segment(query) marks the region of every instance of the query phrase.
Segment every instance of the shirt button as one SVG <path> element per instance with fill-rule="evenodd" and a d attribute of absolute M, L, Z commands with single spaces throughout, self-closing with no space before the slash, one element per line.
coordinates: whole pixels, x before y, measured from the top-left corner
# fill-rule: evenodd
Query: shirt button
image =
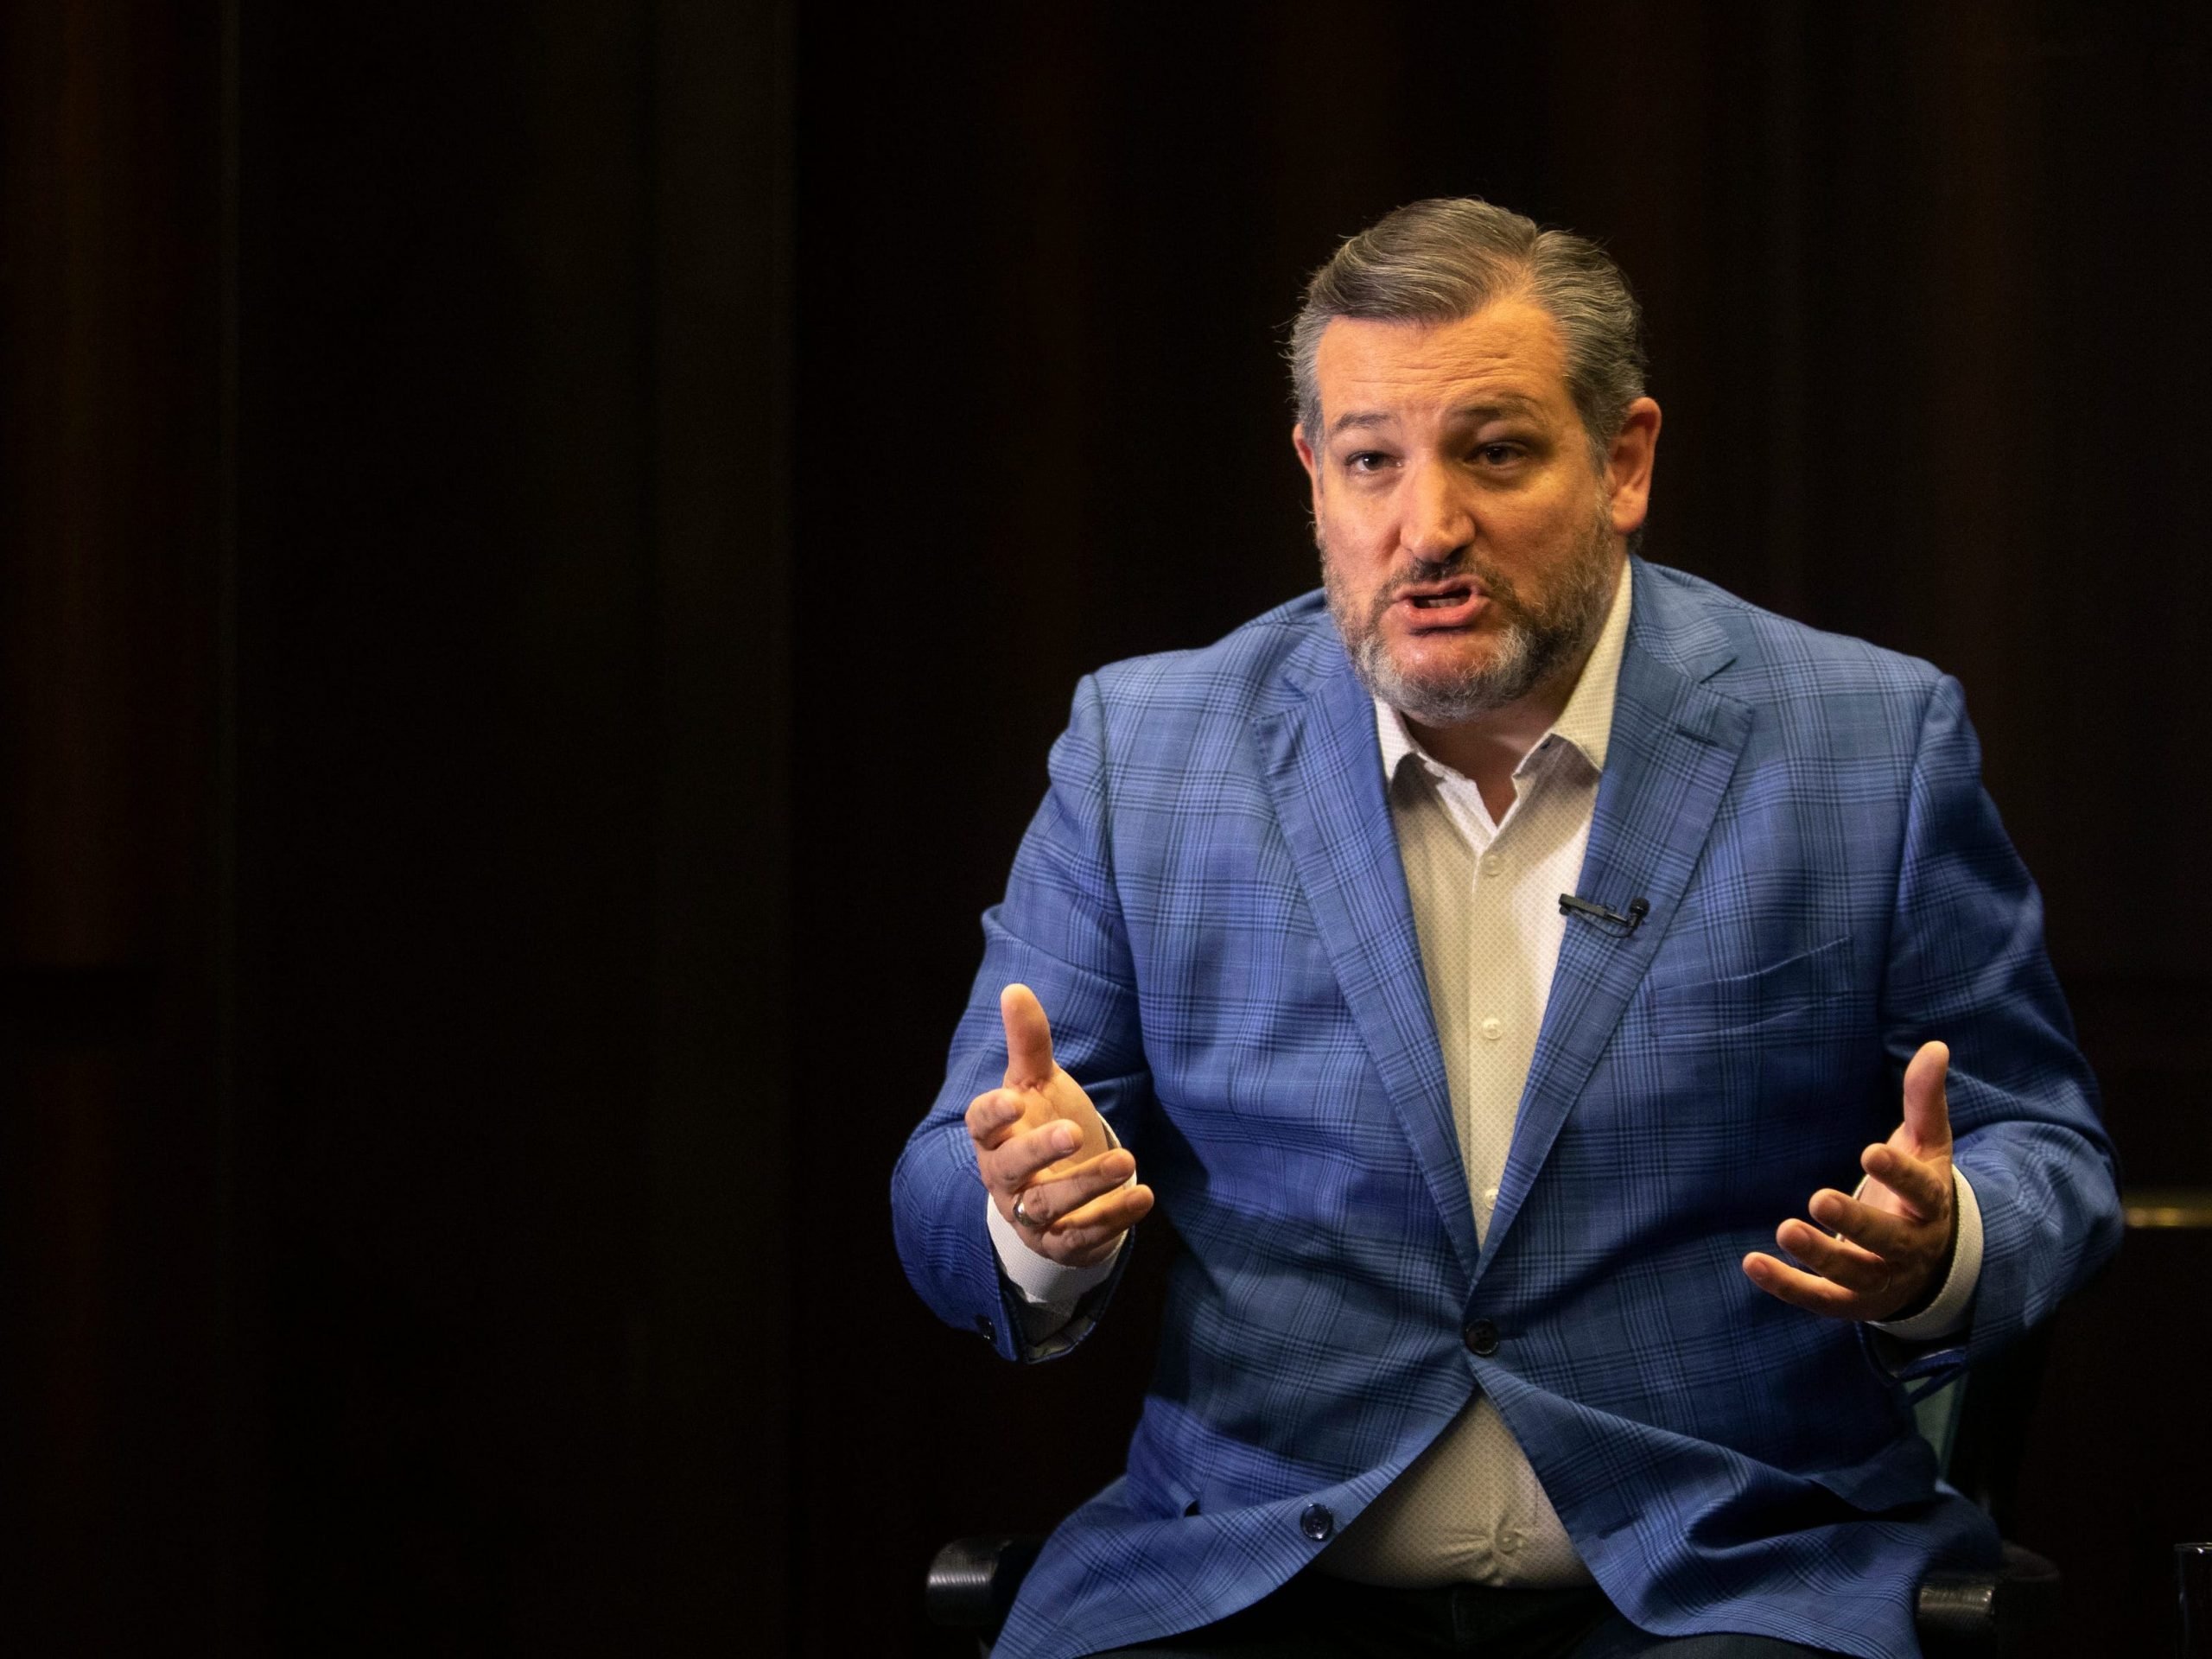
<path fill-rule="evenodd" d="M 1494 1185 L 1484 1189 L 1482 1194 L 1483 1201 L 1487 1205 L 1495 1205 L 1499 1190 Z"/>
<path fill-rule="evenodd" d="M 1496 1535 L 1495 1544 L 1499 1552 L 1508 1554 L 1516 1553 L 1525 1541 L 1523 1535 L 1510 1527 L 1500 1527 Z"/>
<path fill-rule="evenodd" d="M 1501 872 L 1503 863 L 1503 856 L 1494 852 L 1483 855 L 1478 868 L 1483 874 L 1495 876 Z"/>
<path fill-rule="evenodd" d="M 1325 1541 L 1332 1535 L 1335 1523 L 1332 1512 L 1324 1505 L 1316 1503 L 1307 1506 L 1300 1517 L 1300 1529 L 1306 1537 L 1317 1542 Z"/>
<path fill-rule="evenodd" d="M 1483 1019 L 1478 1028 L 1483 1038 L 1488 1040 L 1497 1040 L 1502 1037 L 1503 1023 L 1497 1017 L 1492 1016 Z"/>
<path fill-rule="evenodd" d="M 1494 1322 L 1486 1319 L 1478 1319 L 1466 1325 L 1463 1332 L 1465 1344 L 1470 1351 L 1478 1357 L 1490 1357 L 1495 1355 L 1500 1345 L 1499 1332 Z"/>

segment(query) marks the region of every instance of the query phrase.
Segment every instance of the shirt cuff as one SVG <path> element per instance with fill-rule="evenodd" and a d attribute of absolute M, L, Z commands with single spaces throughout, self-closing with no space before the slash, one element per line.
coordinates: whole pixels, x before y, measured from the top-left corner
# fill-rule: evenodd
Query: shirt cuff
<path fill-rule="evenodd" d="M 1002 1216 L 987 1192 L 985 1198 L 988 1226 L 1003 1273 L 1030 1306 L 1058 1307 L 1065 1316 L 1082 1296 L 1110 1278 L 1120 1251 L 1091 1267 L 1071 1267 L 1055 1262 L 1031 1249 L 1015 1225 Z M 1120 1247 L 1126 1247 L 1126 1234 Z"/>
<path fill-rule="evenodd" d="M 1963 1331 L 1970 1322 L 1968 1317 L 1982 1262 L 1984 1245 L 1983 1228 L 1976 1195 L 1962 1171 L 1953 1166 L 1957 1234 L 1949 1271 L 1934 1301 L 1919 1313 L 1904 1319 L 1870 1322 L 1872 1328 L 1901 1340 L 1920 1342 L 1952 1336 Z"/>
<path fill-rule="evenodd" d="M 1114 1254 L 1091 1267 L 1071 1267 L 1051 1260 L 1030 1247 L 1017 1226 L 1002 1216 L 987 1192 L 985 1198 L 988 1226 L 1003 1272 L 1030 1307 L 1044 1311 L 1044 1318 L 1036 1323 L 1025 1319 L 1033 1332 L 1066 1323 L 1082 1296 L 1109 1280 L 1128 1237 L 1125 1232 Z M 1102 1117 L 1101 1122 L 1109 1151 L 1122 1146 L 1110 1126 Z M 1137 1176 L 1134 1171 L 1123 1186 L 1134 1185 Z"/>

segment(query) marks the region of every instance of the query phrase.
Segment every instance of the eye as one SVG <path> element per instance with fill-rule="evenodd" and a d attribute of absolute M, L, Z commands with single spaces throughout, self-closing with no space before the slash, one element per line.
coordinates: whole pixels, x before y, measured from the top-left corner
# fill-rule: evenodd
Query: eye
<path fill-rule="evenodd" d="M 1382 451 L 1361 451 L 1353 453 L 1344 457 L 1342 464 L 1347 471 L 1358 474 L 1370 474 L 1380 470 L 1389 463 L 1389 457 Z"/>
<path fill-rule="evenodd" d="M 1524 452 L 1519 444 L 1503 441 L 1497 441 L 1480 445 L 1474 450 L 1474 459 L 1487 466 L 1495 467 L 1508 466 L 1522 459 Z"/>

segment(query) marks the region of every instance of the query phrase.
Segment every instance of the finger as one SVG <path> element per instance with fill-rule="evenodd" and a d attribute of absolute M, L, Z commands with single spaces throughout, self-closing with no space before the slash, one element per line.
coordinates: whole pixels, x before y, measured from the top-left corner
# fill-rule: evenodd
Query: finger
<path fill-rule="evenodd" d="M 1922 1249 L 1929 1225 L 1927 1219 L 1891 1215 L 1829 1188 L 1813 1195 L 1808 1212 L 1822 1226 L 1872 1254 L 1896 1263 Z"/>
<path fill-rule="evenodd" d="M 1151 1189 L 1141 1185 L 1118 1190 L 1058 1223 L 1044 1237 L 1043 1243 L 1074 1265 L 1092 1265 L 1109 1255 L 1125 1233 L 1148 1214 L 1155 1201 Z"/>
<path fill-rule="evenodd" d="M 1148 1185 L 1119 1183 L 1066 1211 L 1054 1224 L 1053 1231 L 1070 1236 L 1084 1233 L 1101 1235 L 1124 1230 L 1149 1211 L 1155 1199 Z"/>
<path fill-rule="evenodd" d="M 1781 1246 L 1814 1274 L 1854 1292 L 1876 1294 L 1887 1291 L 1896 1281 L 1897 1269 L 1885 1259 L 1846 1240 L 1834 1239 L 1802 1221 L 1791 1220 L 1777 1227 L 1777 1238 Z"/>
<path fill-rule="evenodd" d="M 1947 1162 L 1913 1158 L 1890 1146 L 1871 1146 L 1862 1154 L 1861 1166 L 1921 1219 L 1932 1219 L 1947 1212 L 1951 1197 L 1951 1180 Z"/>
<path fill-rule="evenodd" d="M 1746 1255 L 1740 1265 L 1746 1276 L 1762 1290 L 1787 1303 L 1814 1313 L 1840 1319 L 1858 1319 L 1867 1299 L 1827 1280 L 1792 1267 L 1765 1253 L 1755 1252 Z"/>
<path fill-rule="evenodd" d="M 1948 1116 L 1947 1082 L 1949 1052 L 1947 1046 L 1938 1040 L 1923 1044 L 1908 1065 L 1904 1080 L 1904 1120 L 1906 1129 L 1923 1151 L 1948 1153 L 1953 1141 Z"/>
<path fill-rule="evenodd" d="M 1033 1183 L 1042 1173 L 1080 1146 L 1081 1135 L 1073 1124 L 1061 1122 L 1010 1135 L 994 1149 L 979 1154 L 979 1166 L 988 1185 L 1009 1196 Z"/>
<path fill-rule="evenodd" d="M 976 1096 L 966 1110 L 965 1122 L 971 1138 L 981 1150 L 995 1150 L 1020 1122 L 1024 1109 L 1020 1096 L 1011 1090 L 994 1090 Z"/>
<path fill-rule="evenodd" d="M 1005 986 L 1000 1001 L 1008 1054 L 1005 1082 L 1008 1089 L 1043 1083 L 1052 1076 L 1054 1065 L 1049 1024 L 1039 1000 L 1027 986 L 1017 983 Z"/>
<path fill-rule="evenodd" d="M 1024 1214 L 1039 1226 L 1048 1226 L 1127 1183 L 1135 1168 L 1134 1155 L 1116 1148 L 1068 1170 L 1052 1170 L 1046 1178 L 1031 1182 L 1021 1189 Z"/>

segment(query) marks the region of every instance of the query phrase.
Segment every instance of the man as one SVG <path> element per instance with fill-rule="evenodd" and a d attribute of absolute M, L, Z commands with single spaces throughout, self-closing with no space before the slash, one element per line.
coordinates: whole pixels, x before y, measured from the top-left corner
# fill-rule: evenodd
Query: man
<path fill-rule="evenodd" d="M 1475 200 L 1405 207 L 1344 245 L 1309 284 L 1292 353 L 1324 587 L 1202 650 L 1117 664 L 1084 682 L 988 945 L 945 1086 L 894 1176 L 894 1217 L 907 1273 L 938 1313 L 1023 1360 L 1067 1352 L 1100 1318 L 1139 1221 L 1157 1201 L 1185 1241 L 1127 1474 L 1065 1521 L 1034 1567 L 1001 1637 L 1003 1659 L 1108 1650 L 1724 1656 L 1914 1653 L 1913 1592 L 1931 1563 L 1994 1559 L 1987 1518 L 1938 1487 L 1908 1395 L 2017 1336 L 2112 1249 L 2119 1226 L 2111 1155 L 2041 941 L 2039 901 L 1982 790 L 1957 686 L 1924 664 L 1789 623 L 1637 557 L 1662 419 L 1643 389 L 1639 316 L 1621 276 L 1592 245 Z"/>

